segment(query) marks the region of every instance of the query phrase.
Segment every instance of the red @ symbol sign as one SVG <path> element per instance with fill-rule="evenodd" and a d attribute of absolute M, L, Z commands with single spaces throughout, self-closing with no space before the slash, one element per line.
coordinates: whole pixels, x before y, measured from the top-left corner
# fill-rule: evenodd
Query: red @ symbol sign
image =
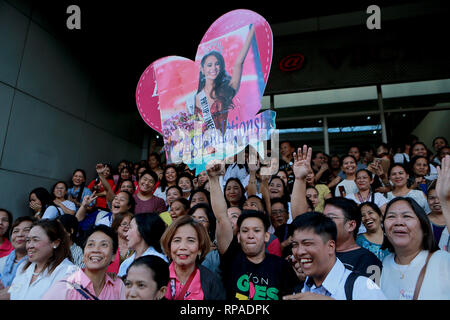
<path fill-rule="evenodd" d="M 304 56 L 299 53 L 295 53 L 297 54 L 292 54 L 287 56 L 282 59 L 281 60 L 279 65 L 281 70 L 284 71 L 294 71 L 299 69 L 303 66 L 304 60 Z"/>

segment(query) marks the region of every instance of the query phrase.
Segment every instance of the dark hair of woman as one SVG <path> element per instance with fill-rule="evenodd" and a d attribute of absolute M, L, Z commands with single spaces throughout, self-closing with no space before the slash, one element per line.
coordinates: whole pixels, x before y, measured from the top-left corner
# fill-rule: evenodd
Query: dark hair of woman
<path fill-rule="evenodd" d="M 64 185 L 66 189 L 66 196 L 65 194 L 64 199 L 67 199 L 67 195 L 68 185 L 65 181 L 59 181 L 57 182 L 53 185 L 51 189 L 51 193 L 50 194 L 53 200 L 57 198 L 56 197 L 54 194 L 56 186 L 61 183 L 64 184 Z"/>
<path fill-rule="evenodd" d="M 204 67 L 205 61 L 209 56 L 213 56 L 217 58 L 220 67 L 220 71 L 218 75 L 214 81 L 214 86 L 211 92 L 211 97 L 219 101 L 223 107 L 224 112 L 235 107 L 234 106 L 232 100 L 235 95 L 235 91 L 230 85 L 231 76 L 228 75 L 225 69 L 225 62 L 223 56 L 219 52 L 215 51 L 211 51 L 202 58 L 201 62 L 201 66 Z M 205 76 L 201 71 L 200 73 L 198 89 L 197 93 L 200 93 L 205 86 L 206 80 Z"/>
<path fill-rule="evenodd" d="M 67 257 L 72 263 L 73 260 L 70 249 L 70 244 L 69 237 L 66 232 L 64 227 L 60 221 L 56 219 L 55 220 L 43 219 L 33 223 L 32 228 L 38 226 L 42 228 L 45 232 L 48 237 L 50 242 L 60 240 L 59 245 L 53 249 L 53 254 L 49 259 L 43 269 L 49 267 L 48 274 L 51 274 L 62 261 Z M 23 273 L 31 265 L 32 261 L 27 261 L 23 268 Z"/>
<path fill-rule="evenodd" d="M 162 192 L 166 192 L 165 191 L 168 185 L 168 183 L 166 179 L 166 174 L 167 170 L 171 168 L 175 170 L 177 177 L 178 175 L 178 173 L 176 165 L 172 164 L 168 164 L 164 169 L 162 177 L 160 183 L 160 187 Z"/>
<path fill-rule="evenodd" d="M 72 176 L 76 174 L 74 173 L 80 172 L 82 173 L 85 181 L 80 185 L 80 187 L 76 200 L 79 202 L 83 201 L 82 200 L 82 195 L 85 187 L 86 181 L 86 172 L 82 169 L 75 169 L 73 172 Z M 73 183 L 71 183 L 72 187 L 74 186 Z"/>
<path fill-rule="evenodd" d="M 290 196 L 288 188 L 284 182 L 281 178 L 275 175 L 274 175 L 270 178 L 269 182 L 269 186 L 273 180 L 277 179 L 281 181 L 283 188 L 283 195 L 280 197 L 287 202 L 290 202 Z"/>
<path fill-rule="evenodd" d="M 395 203 L 399 201 L 404 201 L 408 202 L 419 221 L 423 234 L 422 246 L 422 250 L 427 250 L 432 253 L 440 249 L 436 243 L 432 228 L 430 222 L 423 208 L 413 199 L 409 197 L 396 197 L 389 202 L 386 207 L 385 214 L 382 220 L 382 224 L 384 227 L 384 222 L 387 215 L 391 206 Z M 391 252 L 395 252 L 393 245 L 390 242 L 386 236 L 382 245 L 381 249 L 387 249 Z"/>
<path fill-rule="evenodd" d="M 0 207 L 0 212 L 5 212 L 7 214 L 9 227 L 8 228 L 3 236 L 3 237 L 8 238 L 9 241 L 10 232 L 13 228 L 13 216 L 11 212 L 5 209 L 1 208 Z"/>
<path fill-rule="evenodd" d="M 40 216 L 42 217 L 47 208 L 51 206 L 55 206 L 56 207 L 53 203 L 53 199 L 51 195 L 48 191 L 48 190 L 42 187 L 39 187 L 34 189 L 29 193 L 29 197 L 34 193 L 41 203 L 41 207 Z"/>
<path fill-rule="evenodd" d="M 207 230 L 209 236 L 212 243 L 215 239 L 216 227 L 216 219 L 214 214 L 211 208 L 208 204 L 203 203 L 199 203 L 189 209 L 188 214 L 190 216 L 192 216 L 197 209 L 204 209 L 209 221 L 209 230 Z"/>
<path fill-rule="evenodd" d="M 147 256 L 142 256 L 133 261 L 131 265 L 128 267 L 127 272 L 133 267 L 142 266 L 146 267 L 151 271 L 153 280 L 156 282 L 157 290 L 168 284 L 170 275 L 169 269 L 169 265 L 161 258 L 157 256 L 153 255 L 145 255 Z"/>
<path fill-rule="evenodd" d="M 246 199 L 245 195 L 246 191 L 239 178 L 229 178 L 226 183 L 225 186 L 224 191 L 226 191 L 228 184 L 233 181 L 237 183 L 241 191 L 241 197 L 237 206 L 241 208 L 242 208 L 246 200 Z M 228 209 L 231 205 L 231 204 L 226 197 L 225 198 L 227 205 Z"/>
<path fill-rule="evenodd" d="M 192 191 L 189 198 L 189 207 L 191 204 L 193 196 L 197 193 L 202 193 L 206 196 L 209 206 L 211 203 L 209 190 L 208 192 L 207 190 L 202 188 L 198 188 L 198 189 Z"/>
<path fill-rule="evenodd" d="M 120 189 L 121 185 L 123 181 L 130 180 L 132 181 L 132 177 L 133 171 L 128 165 L 126 166 L 125 166 L 120 170 L 119 175 L 118 181 L 114 189 L 114 193 L 117 193 Z M 128 171 L 130 176 L 129 178 L 123 179 L 121 175 L 124 169 Z"/>
<path fill-rule="evenodd" d="M 157 252 L 163 253 L 161 248 L 160 241 L 161 237 L 165 230 L 166 226 L 164 222 L 157 213 L 142 213 L 134 216 L 138 231 L 140 235 L 146 243 L 148 245 L 153 247 Z"/>

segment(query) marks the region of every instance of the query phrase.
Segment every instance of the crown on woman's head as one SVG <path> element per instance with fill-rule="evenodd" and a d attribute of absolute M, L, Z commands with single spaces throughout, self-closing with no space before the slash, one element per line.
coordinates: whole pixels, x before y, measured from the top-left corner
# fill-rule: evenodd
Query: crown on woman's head
<path fill-rule="evenodd" d="M 213 43 L 212 43 L 207 46 L 206 47 L 206 52 L 216 51 L 222 54 L 223 52 L 223 48 L 222 44 L 218 41 Z"/>

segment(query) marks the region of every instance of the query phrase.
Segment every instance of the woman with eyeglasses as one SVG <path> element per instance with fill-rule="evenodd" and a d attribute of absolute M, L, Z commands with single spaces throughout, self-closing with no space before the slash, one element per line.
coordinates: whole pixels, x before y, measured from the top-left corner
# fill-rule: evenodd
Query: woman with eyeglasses
<path fill-rule="evenodd" d="M 204 203 L 199 203 L 190 208 L 187 214 L 203 225 L 208 233 L 212 245 L 215 240 L 216 220 L 211 208 L 208 204 Z"/>
<path fill-rule="evenodd" d="M 117 234 L 118 240 L 118 248 L 115 254 L 115 258 L 106 271 L 108 272 L 117 274 L 119 270 L 120 264 L 132 255 L 135 251 L 128 247 L 128 243 L 126 235 L 129 229 L 131 220 L 134 216 L 131 212 L 126 212 L 117 214 L 114 218 L 111 226 L 112 230 Z"/>
<path fill-rule="evenodd" d="M 281 198 L 272 198 L 271 201 L 271 211 L 270 215 L 271 223 L 275 230 L 274 234 L 279 240 L 281 245 L 282 257 L 286 257 L 289 256 L 290 248 L 289 225 L 288 223 L 289 215 L 289 211 L 287 202 Z"/>
<path fill-rule="evenodd" d="M 166 228 L 165 224 L 158 214 L 154 213 L 142 213 L 134 216 L 131 220 L 129 228 L 126 234 L 129 249 L 134 250 L 133 254 L 122 262 L 119 268 L 118 274 L 119 278 L 125 276 L 128 268 L 134 260 L 142 256 L 149 255 L 154 255 L 158 256 L 164 260 L 168 261 L 161 247 L 160 240 Z"/>

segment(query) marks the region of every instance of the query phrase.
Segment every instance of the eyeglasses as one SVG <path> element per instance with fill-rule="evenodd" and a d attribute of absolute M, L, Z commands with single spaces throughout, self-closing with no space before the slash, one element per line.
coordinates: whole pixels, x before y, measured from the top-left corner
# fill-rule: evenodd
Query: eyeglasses
<path fill-rule="evenodd" d="M 345 219 L 345 217 L 341 217 L 332 215 L 326 215 L 327 217 L 333 220 Z"/>
<path fill-rule="evenodd" d="M 120 226 L 125 228 L 126 227 L 130 227 L 130 224 L 128 223 L 121 223 Z"/>

